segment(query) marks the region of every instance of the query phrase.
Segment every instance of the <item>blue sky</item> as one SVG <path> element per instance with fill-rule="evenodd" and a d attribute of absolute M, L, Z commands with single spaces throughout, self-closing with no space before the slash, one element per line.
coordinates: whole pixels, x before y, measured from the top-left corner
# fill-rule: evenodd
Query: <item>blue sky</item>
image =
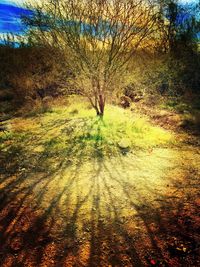
<path fill-rule="evenodd" d="M 17 1 L 14 1 L 0 0 L 0 34 L 4 34 L 10 32 L 11 32 L 14 34 L 21 34 L 23 30 L 23 26 L 21 22 L 20 17 L 23 14 L 28 14 L 31 12 L 21 7 Z"/>
<path fill-rule="evenodd" d="M 0 0 L 0 34 L 4 34 L 10 32 L 14 34 L 21 34 L 23 30 L 23 26 L 20 20 L 20 16 L 23 14 L 29 14 L 30 11 L 27 10 L 22 7 L 23 1 L 25 0 Z M 200 0 L 180 0 L 183 4 L 188 3 L 196 2 Z M 39 0 L 35 0 L 33 1 L 37 1 Z"/>

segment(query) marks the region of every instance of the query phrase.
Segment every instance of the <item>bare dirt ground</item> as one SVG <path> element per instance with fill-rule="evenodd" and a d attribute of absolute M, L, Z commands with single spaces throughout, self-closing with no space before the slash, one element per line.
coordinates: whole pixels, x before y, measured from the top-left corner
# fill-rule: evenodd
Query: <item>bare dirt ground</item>
<path fill-rule="evenodd" d="M 89 160 L 84 158 L 84 147 L 79 146 L 77 156 L 72 158 L 46 150 L 40 144 L 41 139 L 45 137 L 44 132 L 40 135 L 34 134 L 34 125 L 29 121 L 29 127 L 32 131 L 32 136 L 26 142 L 22 141 L 8 150 L 5 147 L 0 156 L 0 255 L 0 266 L 27 266 L 96 266 L 100 267 L 143 266 L 168 266 L 172 267 L 187 266 L 200 266 L 200 190 L 200 151 L 198 145 L 184 143 L 180 145 L 169 147 L 159 147 L 148 150 L 132 150 L 129 154 L 106 157 L 93 157 Z M 23 129 L 24 121 L 16 120 L 15 124 L 20 123 Z M 8 140 L 6 145 L 10 145 Z"/>

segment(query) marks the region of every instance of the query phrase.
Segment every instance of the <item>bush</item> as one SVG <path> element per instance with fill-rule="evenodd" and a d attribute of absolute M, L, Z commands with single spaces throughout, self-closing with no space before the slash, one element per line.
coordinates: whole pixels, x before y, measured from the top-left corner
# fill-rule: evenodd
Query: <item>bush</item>
<path fill-rule="evenodd" d="M 30 47 L 16 48 L 0 47 L 0 59 L 1 63 L 0 74 L 0 86 L 7 88 L 14 93 L 15 97 L 15 102 L 18 102 L 19 105 L 25 103 L 28 96 L 34 99 L 38 98 L 42 98 L 48 95 L 57 95 L 57 91 L 60 85 L 65 79 L 67 71 L 62 65 L 63 63 L 60 54 L 57 53 L 57 51 L 50 50 L 46 48 Z"/>

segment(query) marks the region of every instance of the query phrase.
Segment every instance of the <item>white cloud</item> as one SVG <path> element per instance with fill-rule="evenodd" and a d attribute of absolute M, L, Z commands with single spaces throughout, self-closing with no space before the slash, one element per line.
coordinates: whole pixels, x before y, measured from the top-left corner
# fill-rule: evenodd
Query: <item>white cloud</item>
<path fill-rule="evenodd" d="M 27 2 L 30 2 L 30 0 L 26 1 L 28 0 L 0 0 L 0 3 L 8 4 L 17 5 L 22 5 Z M 39 2 L 39 0 L 32 0 L 32 2 Z"/>
<path fill-rule="evenodd" d="M 22 4 L 26 1 L 22 0 L 0 0 L 0 3 L 3 4 L 8 4 L 17 5 L 15 4 L 20 5 Z"/>
<path fill-rule="evenodd" d="M 185 4 L 190 3 L 188 4 L 193 3 L 198 3 L 199 0 L 179 0 L 179 2 Z"/>

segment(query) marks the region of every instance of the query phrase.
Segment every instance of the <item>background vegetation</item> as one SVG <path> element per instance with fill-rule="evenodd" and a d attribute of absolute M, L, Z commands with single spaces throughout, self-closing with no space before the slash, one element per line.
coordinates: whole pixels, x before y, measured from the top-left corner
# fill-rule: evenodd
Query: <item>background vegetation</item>
<path fill-rule="evenodd" d="M 109 86 L 105 91 L 109 102 L 119 103 L 121 99 L 120 97 L 124 95 L 135 101 L 153 96 L 157 99 L 159 96 L 182 97 L 187 100 L 199 94 L 200 82 L 200 76 L 199 72 L 200 66 L 199 37 L 199 10 L 198 6 L 180 6 L 177 2 L 160 1 L 157 5 L 156 18 L 148 15 L 149 21 L 153 20 L 154 30 L 146 34 L 147 38 L 137 46 L 137 50 L 132 53 L 127 65 L 122 69 L 118 62 L 130 54 L 122 50 L 122 45 L 117 61 L 112 61 L 112 68 L 116 67 L 117 70 L 114 76 L 108 73 L 109 79 L 114 79 L 107 81 Z M 73 93 L 89 96 L 91 101 L 91 92 L 89 82 L 86 76 L 92 67 L 94 81 L 98 81 L 97 77 L 101 71 L 98 66 L 104 68 L 103 61 L 96 62 L 104 50 L 108 51 L 108 57 L 110 56 L 109 52 L 108 47 L 103 47 L 97 52 L 97 43 L 93 44 L 94 34 L 86 28 L 84 34 L 82 30 L 74 33 L 74 28 L 71 26 L 70 38 L 79 36 L 84 35 L 85 41 L 93 45 L 94 55 L 88 54 L 87 47 L 80 42 L 79 47 L 85 51 L 86 58 L 90 61 L 90 69 L 85 67 L 83 72 L 80 71 L 80 64 L 86 64 L 82 56 L 79 52 L 75 52 L 76 59 L 72 53 L 69 46 L 67 37 L 62 41 L 68 45 L 64 50 L 64 45 L 58 44 L 53 45 L 45 40 L 46 28 L 41 26 L 45 23 L 50 33 L 53 21 L 47 20 L 46 16 L 42 17 L 41 12 L 42 6 L 35 6 L 36 11 L 34 17 L 23 18 L 24 22 L 29 27 L 28 36 L 26 43 L 19 41 L 17 47 L 13 41 L 8 41 L 0 47 L 0 59 L 1 63 L 0 74 L 0 81 L 1 89 L 0 96 L 1 100 L 9 100 L 14 99 L 13 103 L 18 106 L 23 105 L 30 101 L 33 105 L 47 96 L 56 97 Z M 127 45 L 131 45 L 133 40 L 138 35 L 137 30 Z M 52 28 L 52 33 L 67 30 L 58 28 Z M 146 29 L 152 25 L 149 24 L 142 27 Z M 135 12 L 141 12 L 138 6 Z M 115 46 L 118 44 L 111 42 L 111 46 Z M 91 67 L 95 60 L 97 65 Z M 53 12 L 51 8 L 48 12 Z M 106 56 L 101 60 L 106 60 Z M 96 34 L 100 34 L 97 30 Z M 106 39 L 105 35 L 103 43 Z M 74 66 L 71 62 L 75 62 Z M 103 81 L 99 80 L 99 84 Z M 126 23 L 125 18 L 123 23 Z"/>
<path fill-rule="evenodd" d="M 0 51 L 0 253 L 0 266 L 95 266 L 99 267 L 124 266 L 161 266 L 165 267 L 200 266 L 199 206 L 200 148 L 200 90 L 199 7 L 195 5 L 182 5 L 175 1 L 167 0 L 151 1 L 137 0 L 89 0 L 64 0 L 60 1 L 40 1 L 39 5 L 30 5 L 32 16 L 22 17 L 27 30 L 20 38 L 10 36 L 1 42 Z M 110 19 L 111 24 L 101 19 L 105 14 Z M 68 14 L 77 20 L 69 20 Z M 114 3 L 114 7 L 110 8 L 109 3 Z M 133 10 L 135 17 L 129 16 Z M 111 31 L 107 37 L 107 29 Z M 57 3 L 62 4 L 61 10 Z M 83 9 L 83 3 L 88 5 Z"/>

